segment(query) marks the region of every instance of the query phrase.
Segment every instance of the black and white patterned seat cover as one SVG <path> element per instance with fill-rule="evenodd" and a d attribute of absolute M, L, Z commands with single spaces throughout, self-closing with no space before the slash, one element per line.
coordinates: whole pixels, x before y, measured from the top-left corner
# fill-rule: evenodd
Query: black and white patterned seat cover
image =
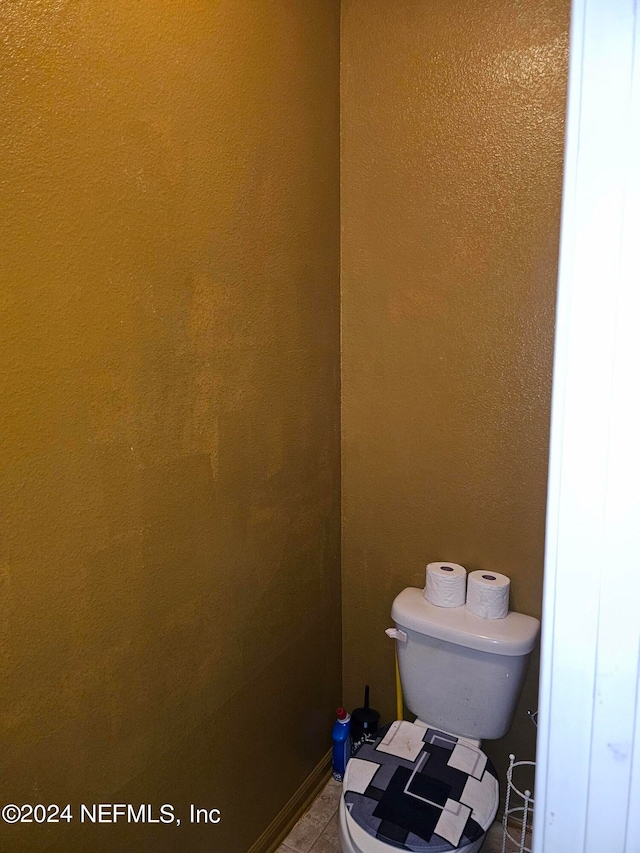
<path fill-rule="evenodd" d="M 468 742 L 437 730 L 402 721 L 397 721 L 379 732 L 374 742 L 363 744 L 348 765 L 343 786 L 345 804 L 352 818 L 369 834 L 394 847 L 416 853 L 447 853 L 470 844 L 482 836 L 495 817 L 499 801 L 499 788 L 495 769 L 484 753 Z"/>

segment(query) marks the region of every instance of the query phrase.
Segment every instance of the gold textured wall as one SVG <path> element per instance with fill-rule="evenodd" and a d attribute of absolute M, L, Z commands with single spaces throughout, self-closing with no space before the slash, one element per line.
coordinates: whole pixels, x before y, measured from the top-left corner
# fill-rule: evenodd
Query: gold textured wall
<path fill-rule="evenodd" d="M 333 710 L 340 698 L 338 208 L 339 3 L 248 0 L 10 2 L 0 8 L 3 104 L 1 144 L 0 443 L 0 771 L 3 802 L 123 802 L 218 807 L 223 820 L 215 827 L 182 827 L 60 824 L 25 827 L 0 825 L 0 848 L 20 851 L 205 850 L 244 853 L 324 754 Z"/>
<path fill-rule="evenodd" d="M 423 586 L 427 561 L 454 560 L 470 569 L 493 569 L 512 577 L 512 608 L 540 617 L 541 608 L 550 392 L 563 145 L 569 0 L 459 0 L 401 0 L 343 0 L 342 11 L 343 556 L 344 678 L 346 705 L 360 704 L 362 684 L 370 682 L 372 704 L 393 719 L 393 648 L 382 631 L 389 626 L 391 601 L 404 586 Z M 523 711 L 535 705 L 536 662 L 509 741 L 486 746 L 501 767 L 511 746 L 523 757 L 533 757 L 533 727 Z"/>

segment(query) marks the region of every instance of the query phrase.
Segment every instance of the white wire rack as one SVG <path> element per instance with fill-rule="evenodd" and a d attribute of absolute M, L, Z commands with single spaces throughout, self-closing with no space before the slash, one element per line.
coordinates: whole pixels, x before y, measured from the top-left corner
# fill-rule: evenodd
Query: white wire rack
<path fill-rule="evenodd" d="M 527 842 L 530 838 L 532 824 L 534 799 L 530 790 L 521 791 L 514 782 L 514 773 L 518 779 L 523 767 L 535 768 L 535 761 L 515 761 L 515 754 L 509 754 L 510 763 L 507 773 L 507 786 L 503 819 L 503 840 L 501 853 L 531 853 L 531 847 L 527 846 Z M 514 846 L 507 846 L 509 841 Z M 514 831 L 516 835 L 511 834 Z"/>

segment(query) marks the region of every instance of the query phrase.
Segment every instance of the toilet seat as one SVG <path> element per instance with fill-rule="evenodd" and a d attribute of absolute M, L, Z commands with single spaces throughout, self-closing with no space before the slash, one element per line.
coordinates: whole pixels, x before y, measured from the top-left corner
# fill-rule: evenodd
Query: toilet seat
<path fill-rule="evenodd" d="M 369 836 L 390 847 L 420 853 L 448 853 L 461 849 L 476 849 L 495 816 L 499 801 L 499 790 L 496 772 L 486 755 L 469 741 L 438 730 L 402 721 L 396 721 L 379 733 L 374 742 L 364 744 L 348 764 L 343 785 L 343 805 L 352 821 Z"/>

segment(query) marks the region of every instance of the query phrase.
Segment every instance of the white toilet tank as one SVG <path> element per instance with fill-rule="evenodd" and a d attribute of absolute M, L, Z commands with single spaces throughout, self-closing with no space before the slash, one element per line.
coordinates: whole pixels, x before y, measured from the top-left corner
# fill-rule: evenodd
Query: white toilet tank
<path fill-rule="evenodd" d="M 393 601 L 391 615 L 400 634 L 397 638 L 398 661 L 405 704 L 421 721 L 456 735 L 482 740 L 501 738 L 509 730 L 523 683 L 530 655 L 537 642 L 541 623 L 535 618 L 511 611 L 506 618 L 497 620 L 484 619 L 469 612 L 465 606 L 454 608 L 438 607 L 425 600 L 422 589 L 406 588 Z"/>

